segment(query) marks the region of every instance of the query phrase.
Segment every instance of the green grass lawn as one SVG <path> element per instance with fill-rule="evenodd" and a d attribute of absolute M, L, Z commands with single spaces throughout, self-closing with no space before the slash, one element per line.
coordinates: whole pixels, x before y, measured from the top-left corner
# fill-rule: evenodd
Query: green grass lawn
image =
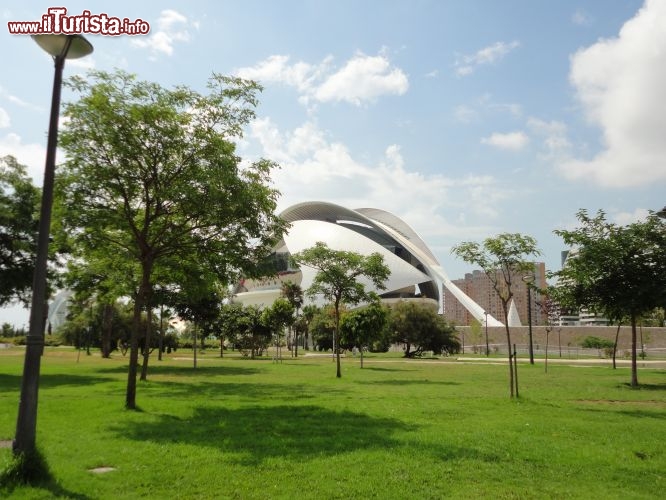
<path fill-rule="evenodd" d="M 47 349 L 42 361 L 38 422 L 38 443 L 57 482 L 46 487 L 22 487 L 0 490 L 0 497 L 33 498 L 69 497 L 74 498 L 398 498 L 665 498 L 666 483 L 666 370 L 647 369 L 639 371 L 640 390 L 629 389 L 629 369 L 551 365 L 546 375 L 542 366 L 519 365 L 520 400 L 509 400 L 506 365 L 404 360 L 385 356 L 368 357 L 362 370 L 356 357 L 343 359 L 343 378 L 335 379 L 335 367 L 330 358 L 286 358 L 282 364 L 230 356 L 220 359 L 212 350 L 201 357 L 197 371 L 187 359 L 153 360 L 148 381 L 138 383 L 138 412 L 123 409 L 128 359 L 118 354 L 109 360 L 88 356 L 66 349 Z M 22 349 L 0 350 L 0 440 L 12 439 L 15 429 L 23 354 Z M 11 449 L 0 449 L 0 465 L 10 462 Z M 101 466 L 115 467 L 113 472 L 93 474 L 89 469 Z"/>

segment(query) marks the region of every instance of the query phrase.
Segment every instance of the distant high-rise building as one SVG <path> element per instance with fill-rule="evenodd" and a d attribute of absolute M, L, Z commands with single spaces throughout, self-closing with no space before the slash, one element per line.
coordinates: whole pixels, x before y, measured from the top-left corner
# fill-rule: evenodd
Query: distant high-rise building
<path fill-rule="evenodd" d="M 451 281 L 468 296 L 482 307 L 490 315 L 504 322 L 504 314 L 500 297 L 494 289 L 491 281 L 483 271 L 475 270 L 471 273 L 467 273 L 464 278 Z M 541 298 L 536 290 L 546 288 L 546 277 L 545 262 L 534 262 L 534 277 L 531 293 L 531 301 L 532 324 L 537 325 L 546 324 L 545 314 L 539 304 Z M 513 299 L 522 325 L 528 325 L 528 311 L 527 283 L 523 278 L 526 273 L 516 273 L 511 276 Z M 472 316 L 451 293 L 445 290 L 443 299 L 444 303 L 443 311 L 447 318 L 459 325 L 469 325 L 472 320 Z"/>

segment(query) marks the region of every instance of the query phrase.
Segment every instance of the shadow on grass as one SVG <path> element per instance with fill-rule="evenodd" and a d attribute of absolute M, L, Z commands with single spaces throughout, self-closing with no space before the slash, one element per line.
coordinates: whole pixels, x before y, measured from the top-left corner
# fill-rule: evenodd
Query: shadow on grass
<path fill-rule="evenodd" d="M 332 456 L 358 451 L 416 450 L 420 453 L 429 454 L 442 460 L 474 459 L 489 462 L 497 462 L 500 457 L 476 449 L 458 446 L 410 442 L 404 439 L 409 432 L 417 431 L 417 427 L 394 418 L 375 417 L 346 410 L 337 411 L 313 405 L 279 405 L 275 406 L 253 406 L 237 409 L 197 407 L 191 416 L 186 418 L 163 414 L 153 421 L 130 427 L 114 424 L 110 427 L 110 431 L 132 440 L 172 445 L 181 444 L 217 448 L 231 459 L 244 466 L 257 466 L 268 460 L 278 458 L 297 463 L 313 458 Z"/>
<path fill-rule="evenodd" d="M 411 380 L 399 379 L 386 379 L 388 380 L 366 381 L 356 381 L 360 384 L 377 385 L 399 386 L 410 385 L 451 385 L 449 386 L 458 385 L 462 385 L 458 382 L 444 381 L 437 381 L 418 379 Z"/>
<path fill-rule="evenodd" d="M 414 371 L 410 369 L 398 368 L 391 368 L 383 367 L 369 366 L 365 366 L 364 365 L 363 370 L 373 371 L 384 372 L 388 372 L 409 371 Z"/>
<path fill-rule="evenodd" d="M 638 387 L 632 387 L 630 383 L 624 383 L 619 385 L 620 387 L 639 391 L 643 390 L 648 391 L 662 391 L 666 394 L 666 383 L 650 384 L 639 384 Z"/>
<path fill-rule="evenodd" d="M 204 375 L 208 376 L 215 375 L 253 375 L 261 372 L 256 368 L 249 368 L 245 367 L 224 365 L 220 366 L 200 366 L 195 369 L 192 365 L 184 366 L 160 365 L 159 361 L 149 364 L 148 371 L 148 379 L 150 380 L 151 375 L 189 376 L 197 376 Z M 96 370 L 101 373 L 122 373 L 126 374 L 128 370 L 128 364 L 100 369 Z"/>
<path fill-rule="evenodd" d="M 321 388 L 310 386 L 304 384 L 300 386 L 263 383 L 245 383 L 220 381 L 203 381 L 195 383 L 164 380 L 157 380 L 151 385 L 150 378 L 147 385 L 141 387 L 141 391 L 148 391 L 152 395 L 162 397 L 185 398 L 190 399 L 194 393 L 199 398 L 213 400 L 234 397 L 245 401 L 258 399 L 283 401 L 287 399 L 302 400 L 320 396 Z M 329 396 L 346 393 L 344 388 L 327 387 L 326 391 Z"/>
<path fill-rule="evenodd" d="M 39 386 L 44 389 L 65 386 L 82 386 L 96 384 L 106 382 L 115 382 L 116 380 L 112 378 L 69 374 L 41 374 L 39 380 Z M 4 392 L 20 390 L 21 379 L 21 375 L 12 375 L 0 374 L 0 392 Z"/>
<path fill-rule="evenodd" d="M 348 411 L 335 411 L 317 406 L 253 406 L 237 409 L 197 407 L 191 417 L 185 418 L 163 415 L 156 421 L 132 427 L 112 426 L 111 431 L 134 440 L 161 443 L 176 443 L 217 448 L 233 455 L 240 464 L 255 465 L 273 457 L 284 457 L 298 461 L 312 457 L 335 455 L 361 449 L 389 449 L 401 444 L 393 437 L 396 433 L 408 431 L 413 427 L 395 419 L 371 417 L 365 414 Z"/>
<path fill-rule="evenodd" d="M 43 455 L 39 449 L 13 456 L 10 461 L 0 472 L 0 494 L 12 496 L 18 487 L 24 493 L 25 488 L 38 491 L 45 490 L 49 498 L 70 498 L 80 500 L 85 500 L 91 498 L 86 495 L 76 493 L 68 490 L 59 485 L 53 476 Z"/>

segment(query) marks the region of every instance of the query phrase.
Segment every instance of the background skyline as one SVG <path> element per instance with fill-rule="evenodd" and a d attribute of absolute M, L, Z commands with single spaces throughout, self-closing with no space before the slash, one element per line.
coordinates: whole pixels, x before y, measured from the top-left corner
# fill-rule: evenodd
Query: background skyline
<path fill-rule="evenodd" d="M 564 245 L 553 229 L 575 227 L 578 209 L 605 210 L 610 220 L 624 225 L 664 206 L 666 177 L 666 99 L 666 1 L 467 1 L 250 1 L 242 2 L 174 1 L 161 7 L 122 0 L 114 2 L 67 2 L 68 14 L 91 13 L 145 20 L 152 26 L 148 36 L 87 36 L 96 49 L 91 57 L 66 63 L 65 78 L 92 68 L 106 70 L 118 67 L 168 87 L 183 84 L 203 92 L 210 73 L 232 74 L 258 80 L 264 87 L 255 119 L 238 145 L 238 154 L 248 161 L 262 155 L 282 165 L 273 180 L 281 193 L 280 210 L 300 201 L 322 200 L 352 208 L 373 207 L 390 211 L 411 225 L 433 250 L 452 280 L 474 269 L 450 254 L 450 248 L 461 241 L 482 239 L 502 232 L 518 232 L 536 237 L 548 270 L 558 270 Z M 29 6 L 14 2 L 0 8 L 3 24 L 4 70 L 0 78 L 0 156 L 11 154 L 27 167 L 41 186 L 53 73 L 49 57 L 27 36 L 9 35 L 5 22 L 39 20 L 52 4 L 37 1 Z M 27 315 L 16 308 L 0 311 L 0 322 L 27 323 Z M 63 102 L 73 98 L 63 91 Z"/>

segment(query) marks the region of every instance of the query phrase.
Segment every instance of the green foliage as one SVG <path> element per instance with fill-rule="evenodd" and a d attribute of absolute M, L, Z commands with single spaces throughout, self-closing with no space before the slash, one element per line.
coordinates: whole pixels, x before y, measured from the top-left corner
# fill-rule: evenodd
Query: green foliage
<path fill-rule="evenodd" d="M 328 305 L 322 308 L 318 308 L 312 318 L 309 324 L 309 330 L 312 336 L 313 343 L 316 349 L 321 350 L 326 350 L 333 349 L 333 340 L 335 332 L 335 312 L 332 305 Z M 345 312 L 343 308 L 340 312 L 341 317 L 344 318 Z"/>
<path fill-rule="evenodd" d="M 353 305 L 371 298 L 364 285 L 360 280 L 364 279 L 371 282 L 378 290 L 386 289 L 384 284 L 390 275 L 390 269 L 385 265 L 381 254 L 375 253 L 365 256 L 355 252 L 330 249 L 324 242 L 316 242 L 315 246 L 293 255 L 292 259 L 297 264 L 315 269 L 317 272 L 310 287 L 306 292 L 312 297 L 320 295 L 333 304 L 335 315 L 335 325 L 333 343 L 336 350 L 337 370 L 336 376 L 341 378 L 339 340 L 340 308 L 342 304 Z"/>
<path fill-rule="evenodd" d="M 270 343 L 271 339 L 271 330 L 262 320 L 262 311 L 256 306 L 245 306 L 239 305 L 237 310 L 232 310 L 235 315 L 234 323 L 229 328 L 228 332 L 232 335 L 230 338 L 237 349 L 242 352 L 244 356 L 249 356 L 253 359 L 257 356 L 261 356 Z M 231 334 L 232 329 L 236 331 Z"/>
<path fill-rule="evenodd" d="M 391 323 L 390 328 L 393 333 L 392 342 L 406 345 L 404 354 L 406 358 L 419 357 L 426 351 L 431 351 L 435 354 L 440 354 L 446 352 L 454 353 L 459 351 L 460 344 L 456 337 L 456 331 L 454 326 L 450 324 L 431 307 L 411 301 L 400 301 L 392 306 L 390 319 Z"/>
<path fill-rule="evenodd" d="M 666 223 L 654 214 L 650 214 L 645 221 L 619 226 L 607 221 L 603 211 L 599 211 L 593 218 L 584 210 L 579 210 L 577 217 L 581 225 L 578 229 L 554 231 L 569 245 L 573 247 L 572 254 L 567 260 L 563 269 L 553 274 L 558 280 L 555 294 L 557 301 L 565 307 L 573 309 L 584 308 L 601 312 L 608 318 L 619 322 L 628 316 L 632 326 L 632 386 L 638 386 L 636 326 L 639 318 L 666 303 Z"/>
<path fill-rule="evenodd" d="M 355 347 L 360 348 L 368 347 L 377 344 L 381 345 L 385 344 L 384 340 L 388 334 L 389 316 L 389 311 L 387 307 L 382 305 L 378 297 L 375 297 L 369 304 L 360 308 L 349 311 L 342 317 L 340 325 L 340 339 L 341 347 L 348 349 Z"/>
<path fill-rule="evenodd" d="M 236 155 L 234 141 L 241 137 L 243 128 L 253 117 L 260 86 L 251 81 L 212 75 L 205 95 L 183 86 L 167 89 L 155 83 L 140 81 L 135 76 L 122 71 L 111 72 L 91 71 L 86 78 L 74 77 L 67 84 L 80 100 L 66 104 L 64 114 L 68 119 L 60 135 L 60 143 L 69 158 L 59 173 L 56 193 L 63 232 L 70 235 L 69 243 L 83 260 L 92 264 L 103 256 L 113 256 L 119 262 L 109 267 L 109 273 L 122 281 L 134 300 L 134 306 L 126 406 L 135 409 L 136 375 L 140 314 L 149 305 L 155 284 L 187 289 L 186 297 L 198 301 L 203 294 L 193 294 L 186 278 L 196 277 L 205 282 L 212 273 L 223 285 L 241 272 L 251 276 L 287 226 L 275 213 L 278 192 L 270 186 L 270 173 L 277 166 L 265 158 L 241 167 L 241 158 Z M 148 358 L 144 358 L 143 379 Z"/>
<path fill-rule="evenodd" d="M 584 209 L 577 214 L 581 226 L 574 230 L 555 230 L 573 250 L 563 269 L 552 274 L 558 280 L 557 299 L 563 306 L 576 309 L 583 307 L 600 312 L 610 319 L 619 321 L 626 317 L 638 317 L 666 304 L 666 223 L 653 213 L 644 221 L 621 226 L 606 221 L 604 212 L 600 211 L 592 218 Z"/>
<path fill-rule="evenodd" d="M 35 187 L 26 172 L 26 167 L 11 156 L 0 157 L 0 306 L 19 300 L 26 304 L 30 297 L 36 251 L 36 238 L 38 231 L 39 190 Z"/>
<path fill-rule="evenodd" d="M 581 346 L 585 348 L 594 348 L 599 349 L 614 348 L 614 342 L 610 340 L 593 336 L 586 336 L 581 343 Z"/>

